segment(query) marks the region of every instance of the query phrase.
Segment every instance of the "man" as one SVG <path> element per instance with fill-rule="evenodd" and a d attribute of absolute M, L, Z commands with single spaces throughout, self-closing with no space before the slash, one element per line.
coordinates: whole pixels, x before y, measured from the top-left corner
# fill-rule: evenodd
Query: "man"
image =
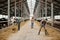
<path fill-rule="evenodd" d="M 32 17 L 31 22 L 31 28 L 33 28 L 34 22 L 34 17 Z"/>
<path fill-rule="evenodd" d="M 45 32 L 46 35 L 47 33 L 47 31 L 45 27 L 46 25 L 46 20 L 42 19 L 41 22 L 41 27 L 38 33 L 38 35 L 39 35 L 42 28 L 44 28 Z"/>

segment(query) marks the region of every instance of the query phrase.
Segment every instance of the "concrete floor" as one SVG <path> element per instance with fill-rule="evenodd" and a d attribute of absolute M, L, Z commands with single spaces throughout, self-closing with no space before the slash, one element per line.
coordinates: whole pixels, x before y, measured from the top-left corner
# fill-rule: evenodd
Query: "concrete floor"
<path fill-rule="evenodd" d="M 22 28 L 21 26 L 21 30 L 16 33 L 13 34 L 9 36 L 10 37 L 6 40 L 60 40 L 60 32 L 56 31 L 56 30 L 49 27 L 46 28 L 49 34 L 50 35 L 45 35 L 44 29 L 43 28 L 41 32 L 39 36 L 38 33 L 40 26 L 38 26 L 38 25 L 35 21 L 34 23 L 34 27 L 35 28 L 31 29 L 31 24 L 29 20 L 27 23 L 26 21 L 26 23 Z M 58 35 L 57 36 L 57 34 L 58 34 Z M 59 38 L 58 39 L 58 37 L 59 37 Z"/>

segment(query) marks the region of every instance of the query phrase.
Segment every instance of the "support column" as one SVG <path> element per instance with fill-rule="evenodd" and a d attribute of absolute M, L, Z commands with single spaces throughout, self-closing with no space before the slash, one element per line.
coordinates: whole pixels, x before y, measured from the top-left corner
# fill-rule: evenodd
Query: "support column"
<path fill-rule="evenodd" d="M 21 1 L 21 18 L 22 16 L 22 4 L 23 6 L 22 0 Z"/>
<path fill-rule="evenodd" d="M 10 21 L 10 0 L 8 0 L 8 27 L 10 23 L 9 19 Z"/>
<path fill-rule="evenodd" d="M 21 3 L 22 3 L 22 0 L 20 0 L 21 2 L 19 2 L 19 16 L 20 18 L 20 14 L 22 10 L 20 9 L 22 5 Z M 18 30 L 20 30 L 20 27 L 21 19 L 18 19 Z M 21 6 L 20 7 L 20 5 L 21 5 Z M 20 10 L 21 10 L 21 11 L 20 12 Z"/>
<path fill-rule="evenodd" d="M 16 0 L 15 1 L 15 19 L 16 17 Z"/>
<path fill-rule="evenodd" d="M 41 18 L 42 16 L 42 8 L 41 10 Z"/>
<path fill-rule="evenodd" d="M 53 0 L 51 3 L 51 17 L 52 23 L 54 18 L 53 15 Z M 53 22 L 52 25 L 53 27 Z"/>
<path fill-rule="evenodd" d="M 22 0 L 20 0 L 19 5 L 19 13 L 20 11 L 19 16 L 20 18 L 22 15 Z"/>
<path fill-rule="evenodd" d="M 45 0 L 45 17 L 47 17 L 47 0 Z"/>
<path fill-rule="evenodd" d="M 40 9 L 40 18 L 41 16 L 41 0 L 39 1 Z"/>
<path fill-rule="evenodd" d="M 42 17 L 44 17 L 44 9 L 42 7 Z"/>

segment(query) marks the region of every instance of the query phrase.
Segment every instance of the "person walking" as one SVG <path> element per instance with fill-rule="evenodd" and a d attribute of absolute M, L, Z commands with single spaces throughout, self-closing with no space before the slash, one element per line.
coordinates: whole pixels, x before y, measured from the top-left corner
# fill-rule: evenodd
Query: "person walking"
<path fill-rule="evenodd" d="M 31 22 L 31 28 L 33 28 L 34 24 L 34 17 L 32 17 Z"/>
<path fill-rule="evenodd" d="M 41 21 L 41 28 L 39 30 L 38 35 L 40 35 L 40 32 L 43 27 L 45 31 L 45 35 L 48 33 L 45 27 L 47 23 L 46 21 L 48 21 L 43 19 Z"/>
<path fill-rule="evenodd" d="M 20 30 L 20 19 L 18 19 L 18 30 Z"/>

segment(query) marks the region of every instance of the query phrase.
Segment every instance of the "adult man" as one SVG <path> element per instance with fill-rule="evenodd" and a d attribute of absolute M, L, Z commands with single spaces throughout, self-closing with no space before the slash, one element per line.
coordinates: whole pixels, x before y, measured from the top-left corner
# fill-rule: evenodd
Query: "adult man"
<path fill-rule="evenodd" d="M 34 17 L 32 17 L 31 22 L 31 28 L 33 28 L 34 22 Z"/>
<path fill-rule="evenodd" d="M 43 19 L 41 21 L 41 27 L 38 33 L 38 35 L 39 35 L 42 28 L 44 28 L 45 32 L 46 35 L 47 33 L 47 31 L 45 27 L 46 25 L 46 21 L 47 20 Z"/>

